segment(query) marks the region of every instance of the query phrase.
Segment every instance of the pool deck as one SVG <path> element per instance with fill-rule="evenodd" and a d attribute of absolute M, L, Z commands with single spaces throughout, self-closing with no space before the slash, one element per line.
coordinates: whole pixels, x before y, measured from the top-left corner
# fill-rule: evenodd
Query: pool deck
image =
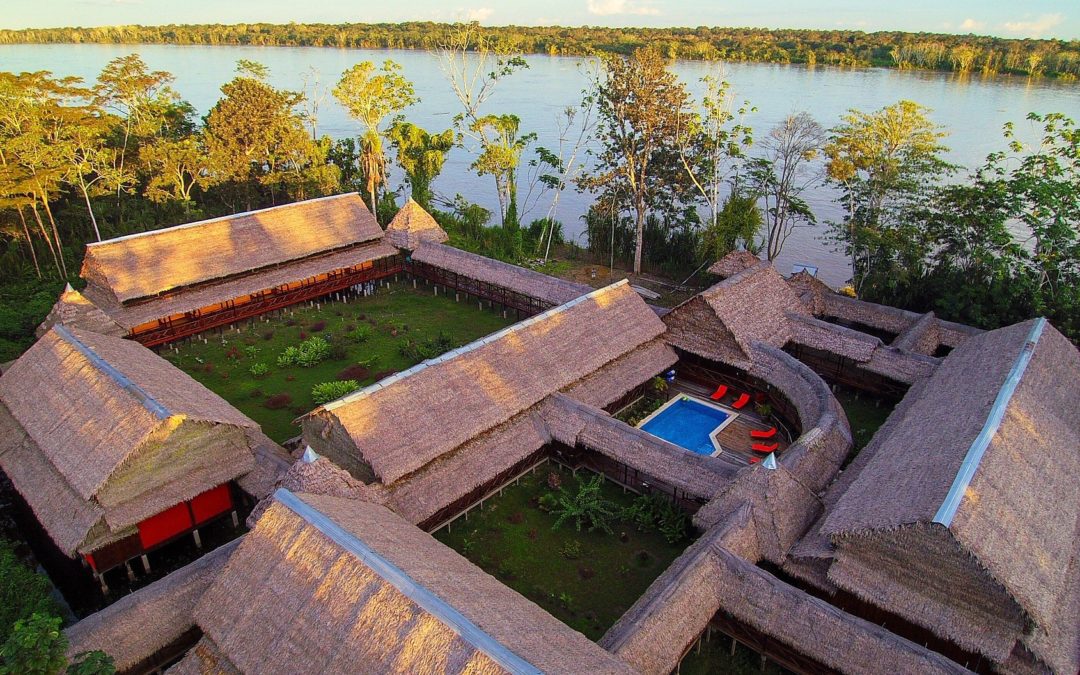
<path fill-rule="evenodd" d="M 763 459 L 766 455 L 752 451 L 751 447 L 756 442 L 779 442 L 777 453 L 781 453 L 791 444 L 782 427 L 774 439 L 766 441 L 755 441 L 749 437 L 750 430 L 766 430 L 774 425 L 764 422 L 754 410 L 752 404 L 738 411 L 738 415 L 716 434 L 715 439 L 720 443 L 724 450 L 723 456 L 738 463 L 748 464 L 751 457 L 759 457 Z M 709 397 L 712 392 L 689 382 L 676 381 L 668 392 L 673 395 L 684 394 L 709 402 Z M 734 389 L 718 403 L 727 409 L 738 394 Z"/>

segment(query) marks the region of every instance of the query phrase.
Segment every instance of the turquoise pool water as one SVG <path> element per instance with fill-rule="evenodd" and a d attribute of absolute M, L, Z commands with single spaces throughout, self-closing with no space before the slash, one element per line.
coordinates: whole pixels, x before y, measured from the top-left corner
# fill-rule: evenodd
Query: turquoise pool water
<path fill-rule="evenodd" d="M 711 455 L 716 451 L 709 434 L 717 429 L 729 418 L 729 414 L 716 408 L 688 399 L 679 399 L 665 408 L 640 427 L 645 431 L 698 454 Z"/>

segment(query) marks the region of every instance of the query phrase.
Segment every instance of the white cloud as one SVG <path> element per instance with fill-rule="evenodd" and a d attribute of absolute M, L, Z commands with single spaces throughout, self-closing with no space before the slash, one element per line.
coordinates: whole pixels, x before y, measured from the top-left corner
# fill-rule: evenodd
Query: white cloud
<path fill-rule="evenodd" d="M 1002 25 L 1007 31 L 1029 37 L 1039 37 L 1045 34 L 1051 29 L 1059 25 L 1063 22 L 1064 18 L 1061 14 L 1044 14 L 1033 20 L 1029 20 L 1010 22 L 1006 22 Z"/>
<path fill-rule="evenodd" d="M 607 16 L 624 14 L 637 15 L 660 15 L 660 10 L 652 6 L 648 0 L 587 0 L 586 4 L 588 13 L 599 16 Z"/>
<path fill-rule="evenodd" d="M 960 25 L 960 29 L 971 32 L 980 31 L 986 26 L 985 22 L 970 18 L 965 18 Z"/>
<path fill-rule="evenodd" d="M 460 9 L 459 13 L 465 21 L 473 21 L 482 22 L 489 18 L 493 14 L 494 10 L 489 7 L 480 7 L 482 8 Z"/>

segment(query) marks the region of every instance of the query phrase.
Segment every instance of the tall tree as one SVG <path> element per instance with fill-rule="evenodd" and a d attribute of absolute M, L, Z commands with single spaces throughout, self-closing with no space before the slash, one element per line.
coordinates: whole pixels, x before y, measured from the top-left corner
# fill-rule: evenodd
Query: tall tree
<path fill-rule="evenodd" d="M 689 180 L 710 209 L 710 224 L 715 227 L 722 204 L 722 193 L 727 182 L 738 184 L 737 171 L 745 155 L 743 149 L 753 144 L 752 129 L 741 121 L 754 109 L 745 100 L 737 111 L 733 111 L 734 97 L 729 84 L 719 75 L 708 75 L 702 79 L 706 90 L 696 110 L 690 110 L 678 120 L 680 125 L 678 140 L 679 158 Z"/>
<path fill-rule="evenodd" d="M 851 259 L 855 291 L 860 292 L 870 274 L 897 279 L 907 274 L 919 274 L 926 253 L 922 233 L 904 217 L 911 209 L 919 206 L 936 183 L 955 169 L 941 157 L 947 149 L 941 142 L 946 133 L 928 118 L 929 109 L 910 101 L 902 101 L 871 113 L 851 109 L 832 130 L 825 148 L 827 177 L 842 190 L 840 200 L 844 208 L 844 222 L 834 224 L 834 235 Z"/>
<path fill-rule="evenodd" d="M 510 114 L 508 115 L 487 115 L 479 118 L 469 127 L 472 131 L 487 139 L 480 154 L 470 167 L 480 175 L 492 175 L 496 185 L 500 207 L 501 223 L 514 228 L 518 227 L 517 170 L 521 160 L 521 155 L 527 146 L 536 139 L 536 133 L 520 134 L 520 117 Z"/>
<path fill-rule="evenodd" d="M 628 203 L 635 217 L 634 273 L 641 273 L 643 235 L 646 216 L 663 184 L 662 177 L 682 170 L 677 165 L 677 143 L 680 121 L 689 97 L 685 88 L 667 68 L 664 58 L 654 49 L 644 48 L 635 51 L 630 58 L 610 57 L 605 59 L 603 71 L 594 83 L 598 107 L 598 134 L 601 145 L 593 172 L 581 179 L 579 184 L 589 190 L 609 193 L 610 197 L 621 196 L 622 203 Z"/>
<path fill-rule="evenodd" d="M 808 112 L 789 115 L 772 129 L 759 144 L 763 154 L 751 161 L 749 174 L 754 190 L 764 202 L 764 217 L 766 228 L 765 250 L 769 261 L 774 260 L 781 252 L 794 227 L 817 224 L 815 216 L 802 196 L 807 190 L 818 185 L 822 179 L 820 171 L 813 170 L 809 166 L 820 154 L 825 142 L 825 131 Z"/>
<path fill-rule="evenodd" d="M 383 130 L 379 127 L 388 116 L 398 114 L 419 100 L 414 94 L 413 85 L 401 75 L 401 66 L 387 59 L 379 72 L 371 61 L 362 62 L 345 71 L 332 93 L 360 124 L 362 132 L 360 138 L 360 162 L 371 202 L 372 214 L 377 213 L 377 191 L 386 181 L 386 159 L 382 144 Z"/>
<path fill-rule="evenodd" d="M 405 172 L 410 188 L 412 198 L 426 209 L 431 210 L 433 197 L 431 186 L 436 177 L 440 174 L 449 152 L 455 146 L 455 134 L 451 128 L 437 134 L 431 134 L 417 125 L 403 121 L 397 121 L 391 126 L 387 135 L 395 149 L 398 163 Z"/>

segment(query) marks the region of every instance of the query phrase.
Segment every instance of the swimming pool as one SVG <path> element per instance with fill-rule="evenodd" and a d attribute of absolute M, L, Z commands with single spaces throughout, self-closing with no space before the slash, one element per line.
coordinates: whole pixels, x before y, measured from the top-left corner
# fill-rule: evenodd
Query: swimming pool
<path fill-rule="evenodd" d="M 639 424 L 640 429 L 698 454 L 709 455 L 718 455 L 722 449 L 715 435 L 732 421 L 737 414 L 714 405 L 685 396 L 680 396 L 667 403 Z"/>

